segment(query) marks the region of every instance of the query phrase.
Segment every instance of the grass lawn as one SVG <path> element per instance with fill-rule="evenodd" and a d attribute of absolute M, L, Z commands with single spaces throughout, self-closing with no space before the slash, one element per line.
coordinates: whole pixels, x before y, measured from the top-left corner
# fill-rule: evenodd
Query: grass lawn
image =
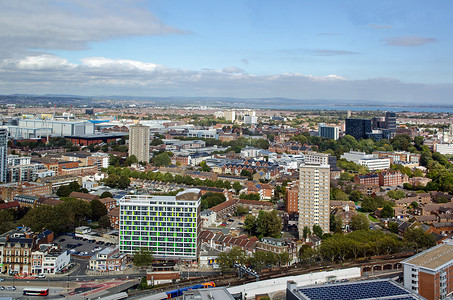
<path fill-rule="evenodd" d="M 378 220 L 373 216 L 369 214 L 368 217 L 372 222 L 378 222 Z"/>

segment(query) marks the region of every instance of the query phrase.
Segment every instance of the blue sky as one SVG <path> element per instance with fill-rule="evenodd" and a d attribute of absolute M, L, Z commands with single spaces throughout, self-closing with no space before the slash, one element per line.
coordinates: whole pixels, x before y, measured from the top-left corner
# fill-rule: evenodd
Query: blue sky
<path fill-rule="evenodd" d="M 358 1 L 179 1 L 172 0 L 150 1 L 92 1 L 86 0 L 62 1 L 30 0 L 0 4 L 0 76 L 7 79 L 0 82 L 0 93 L 67 93 L 85 95 L 262 97 L 285 97 L 299 99 L 322 99 L 371 100 L 387 102 L 450 104 L 453 90 L 452 55 L 453 1 Z"/>

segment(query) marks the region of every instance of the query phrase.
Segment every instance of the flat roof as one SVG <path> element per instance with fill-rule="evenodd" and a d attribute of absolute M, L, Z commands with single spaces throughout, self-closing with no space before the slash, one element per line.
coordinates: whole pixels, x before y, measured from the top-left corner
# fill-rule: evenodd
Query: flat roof
<path fill-rule="evenodd" d="M 442 244 L 422 252 L 410 258 L 403 261 L 403 263 L 407 263 L 429 269 L 434 270 L 451 261 L 453 261 L 453 245 L 447 244 Z"/>
<path fill-rule="evenodd" d="M 376 300 L 381 299 L 388 299 L 411 300 L 420 299 L 420 297 L 393 281 L 386 279 L 381 280 L 374 280 L 354 282 L 310 286 L 298 288 L 298 299 L 309 300 L 323 300 L 327 299 L 334 300 L 367 300 L 372 299 Z"/>

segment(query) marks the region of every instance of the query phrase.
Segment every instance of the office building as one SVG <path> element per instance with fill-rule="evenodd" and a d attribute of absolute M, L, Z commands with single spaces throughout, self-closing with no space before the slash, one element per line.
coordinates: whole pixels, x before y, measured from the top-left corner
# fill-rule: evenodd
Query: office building
<path fill-rule="evenodd" d="M 390 158 L 376 158 L 371 154 L 366 154 L 365 152 L 351 151 L 346 153 L 345 153 L 339 158 L 348 160 L 360 165 L 367 167 L 370 171 L 387 169 L 390 168 L 390 164 L 391 160 Z"/>
<path fill-rule="evenodd" d="M 357 141 L 358 140 L 362 138 L 366 138 L 366 134 L 372 132 L 372 125 L 371 120 L 367 119 L 346 119 L 346 135 L 350 135 L 354 137 Z"/>
<path fill-rule="evenodd" d="M 139 162 L 144 162 L 149 163 L 149 155 L 150 133 L 150 127 L 141 124 L 137 124 L 129 127 L 129 156 L 135 155 Z"/>
<path fill-rule="evenodd" d="M 6 183 L 7 181 L 7 140 L 8 132 L 6 128 L 2 127 L 1 129 L 0 127 L 0 182 Z"/>
<path fill-rule="evenodd" d="M 389 132 L 389 139 L 394 137 L 396 133 L 396 113 L 394 112 L 386 112 L 385 119 L 385 127 Z"/>
<path fill-rule="evenodd" d="M 299 192 L 299 224 L 298 228 L 300 237 L 302 237 L 303 229 L 305 226 L 312 230 L 313 225 L 318 225 L 322 228 L 323 232 L 329 232 L 330 210 L 330 165 L 300 165 Z"/>
<path fill-rule="evenodd" d="M 453 293 L 453 243 L 450 241 L 434 247 L 417 254 L 401 262 L 403 266 L 404 282 L 404 286 L 429 300 L 448 299 L 447 295 Z"/>
<path fill-rule="evenodd" d="M 324 123 L 320 123 L 318 126 L 318 133 L 320 137 L 328 138 L 336 140 L 339 138 L 339 127 L 337 126 L 328 126 Z"/>
<path fill-rule="evenodd" d="M 193 261 L 197 260 L 200 243 L 201 220 L 200 218 L 201 190 L 197 189 L 189 189 L 172 196 L 127 195 L 119 201 L 120 208 L 119 229 L 119 240 L 120 252 L 126 254 L 132 254 L 139 249 L 144 248 L 152 251 L 154 257 L 159 259 L 174 260 L 182 260 Z"/>

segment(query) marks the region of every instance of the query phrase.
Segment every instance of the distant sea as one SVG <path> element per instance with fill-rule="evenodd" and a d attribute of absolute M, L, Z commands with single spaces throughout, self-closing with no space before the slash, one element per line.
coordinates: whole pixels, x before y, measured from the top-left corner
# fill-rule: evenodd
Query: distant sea
<path fill-rule="evenodd" d="M 365 111 L 382 111 L 405 112 L 416 112 L 439 113 L 449 113 L 453 114 L 453 107 L 449 106 L 447 107 L 423 106 L 411 106 L 413 107 L 405 106 L 356 106 L 328 104 L 320 105 L 313 105 L 309 104 L 305 105 L 284 105 L 286 104 L 278 105 L 270 105 L 266 104 L 262 105 L 256 104 L 257 108 L 263 108 L 282 110 L 338 110 Z"/>

